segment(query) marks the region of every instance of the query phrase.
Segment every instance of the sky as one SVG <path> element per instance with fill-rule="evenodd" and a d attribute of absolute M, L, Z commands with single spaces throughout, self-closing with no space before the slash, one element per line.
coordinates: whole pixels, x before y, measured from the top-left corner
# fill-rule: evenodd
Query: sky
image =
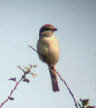
<path fill-rule="evenodd" d="M 60 92 L 55 93 L 52 91 L 51 84 L 50 76 L 47 65 L 41 62 L 38 57 L 37 53 L 27 46 L 30 45 L 36 48 L 37 41 L 39 37 L 39 28 L 45 24 L 52 24 L 59 30 L 55 32 L 55 36 L 58 38 L 60 50 L 60 58 L 57 64 L 57 70 L 65 81 L 66 81 L 68 85 L 72 91 L 78 103 L 80 98 L 85 99 L 90 99 L 90 105 L 96 105 L 96 0 L 38 0 L 0 0 L 0 103 L 2 103 L 9 95 L 11 91 L 15 86 L 15 82 L 7 80 L 11 77 L 16 77 L 18 81 L 23 74 L 21 70 L 17 68 L 18 65 L 22 67 L 25 66 L 30 66 L 28 64 L 37 65 L 37 68 L 32 68 L 32 72 L 38 75 L 34 78 L 30 75 L 27 76 L 28 79 L 30 79 L 30 83 L 21 82 L 12 96 L 15 98 L 14 101 L 9 101 L 2 107 L 5 108 L 20 108 L 75 108 L 73 99 L 72 98 L 64 84 L 58 76 L 59 88 L 60 86 Z"/>

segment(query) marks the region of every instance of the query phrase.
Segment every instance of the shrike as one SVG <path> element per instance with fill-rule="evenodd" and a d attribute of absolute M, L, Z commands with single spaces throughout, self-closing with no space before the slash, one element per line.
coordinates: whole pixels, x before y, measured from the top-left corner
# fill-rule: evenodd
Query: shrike
<path fill-rule="evenodd" d="M 50 24 L 45 24 L 47 25 L 42 26 L 39 32 L 39 39 L 37 43 L 37 47 L 38 55 L 40 59 L 41 60 L 48 65 L 49 70 L 51 78 L 52 84 L 52 88 L 54 92 L 59 91 L 57 76 L 57 74 L 54 69 L 56 69 L 56 63 L 58 62 L 59 58 L 59 48 L 58 41 L 54 34 L 55 31 L 57 31 L 57 28 L 56 28 Z"/>

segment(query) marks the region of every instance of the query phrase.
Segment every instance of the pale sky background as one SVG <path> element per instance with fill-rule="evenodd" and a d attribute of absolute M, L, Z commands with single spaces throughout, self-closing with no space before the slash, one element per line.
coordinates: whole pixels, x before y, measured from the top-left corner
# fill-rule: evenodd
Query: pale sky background
<path fill-rule="evenodd" d="M 10 101 L 5 104 L 2 108 L 75 108 L 73 100 L 65 86 L 62 81 L 58 77 L 60 92 L 56 93 L 52 92 L 51 84 L 50 75 L 46 64 L 42 63 L 39 59 L 37 54 L 33 50 L 28 47 L 28 45 L 32 45 L 35 49 L 36 47 L 37 41 L 39 37 L 39 30 L 42 25 L 47 24 L 51 24 L 58 28 L 55 34 L 59 41 L 60 51 L 60 59 L 57 65 L 57 70 L 61 75 L 67 83 L 71 89 L 77 101 L 81 98 L 84 99 L 89 98 L 91 105 L 96 105 L 96 0 L 0 0 L 0 103 L 4 101 L 7 97 L 15 84 L 14 82 L 7 80 L 11 77 L 15 77 L 20 78 L 23 72 L 17 68 L 18 65 L 23 66 L 23 65 L 28 66 L 28 64 L 37 65 L 39 66 L 31 71 L 39 75 L 34 78 L 31 76 L 26 76 L 32 81 L 28 84 L 21 82 L 21 83 L 16 90 L 13 95 L 15 99 L 14 101 Z"/>

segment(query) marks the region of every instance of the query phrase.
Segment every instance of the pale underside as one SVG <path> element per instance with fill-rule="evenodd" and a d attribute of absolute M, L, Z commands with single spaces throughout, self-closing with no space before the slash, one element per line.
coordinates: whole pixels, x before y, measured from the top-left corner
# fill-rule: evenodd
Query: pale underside
<path fill-rule="evenodd" d="M 40 60 L 41 60 L 46 63 L 50 65 L 54 65 L 58 62 L 59 56 L 59 50 L 58 41 L 56 37 L 54 36 L 49 37 L 51 36 L 44 36 L 38 40 L 37 47 L 37 51 L 39 52 L 39 56 Z"/>

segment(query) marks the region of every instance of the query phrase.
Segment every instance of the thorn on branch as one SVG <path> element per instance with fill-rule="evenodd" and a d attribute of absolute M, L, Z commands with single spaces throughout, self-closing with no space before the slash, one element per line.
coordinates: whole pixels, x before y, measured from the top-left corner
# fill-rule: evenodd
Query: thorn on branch
<path fill-rule="evenodd" d="M 14 98 L 12 97 L 7 97 L 11 100 L 14 100 Z"/>
<path fill-rule="evenodd" d="M 10 80 L 17 82 L 16 81 L 16 77 L 14 78 L 7 79 Z"/>

